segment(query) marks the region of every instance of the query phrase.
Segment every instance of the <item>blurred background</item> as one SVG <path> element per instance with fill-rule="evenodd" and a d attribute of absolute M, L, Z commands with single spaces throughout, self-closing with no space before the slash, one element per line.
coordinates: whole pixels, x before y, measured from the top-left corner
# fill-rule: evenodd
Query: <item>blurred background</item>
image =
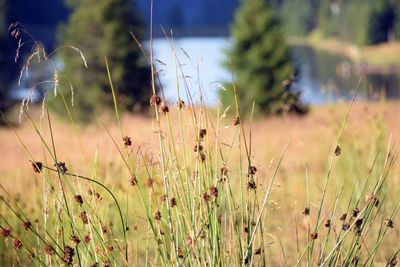
<path fill-rule="evenodd" d="M 299 73 L 296 85 L 300 91 L 302 101 L 313 105 L 348 100 L 351 96 L 360 78 L 363 77 L 363 85 L 358 96 L 365 100 L 390 99 L 398 99 L 400 94 L 400 4 L 397 0 L 267 0 L 269 6 L 280 20 L 283 34 L 288 42 L 294 63 Z M 155 0 L 153 11 L 153 43 L 154 53 L 159 63 L 161 81 L 166 97 L 172 101 L 176 100 L 176 82 L 173 55 L 169 41 L 164 34 L 171 36 L 172 29 L 176 52 L 182 60 L 181 64 L 190 87 L 201 87 L 206 93 L 206 103 L 212 107 L 218 103 L 220 85 L 231 80 L 231 74 L 226 66 L 227 58 L 227 51 L 232 44 L 230 33 L 235 14 L 241 4 L 240 0 L 194 0 L 189 2 L 184 0 Z M 11 22 L 19 21 L 36 40 L 42 42 L 47 53 L 62 45 L 60 33 L 77 6 L 76 1 L 50 0 L 0 0 L 0 107 L 3 111 L 28 95 L 29 89 L 40 81 L 53 76 L 51 69 L 41 66 L 31 66 L 29 76 L 25 74 L 19 86 L 18 81 L 24 60 L 14 61 L 19 38 L 12 38 L 8 29 Z M 151 9 L 150 0 L 128 1 L 134 9 L 135 15 L 141 22 L 141 41 L 149 48 Z M 32 96 L 33 102 L 40 102 L 48 88 L 39 85 Z M 26 58 L 32 51 L 32 47 L 24 43 L 26 48 L 18 50 L 20 59 Z M 81 1 L 89 9 L 100 1 Z M 63 66 L 62 59 L 55 59 L 57 66 Z M 130 29 L 125 29 L 128 38 Z M 86 31 L 83 27 L 75 31 Z M 80 42 L 73 45 L 79 48 Z M 89 39 L 90 33 L 84 32 Z M 136 45 L 131 38 L 132 46 Z"/>

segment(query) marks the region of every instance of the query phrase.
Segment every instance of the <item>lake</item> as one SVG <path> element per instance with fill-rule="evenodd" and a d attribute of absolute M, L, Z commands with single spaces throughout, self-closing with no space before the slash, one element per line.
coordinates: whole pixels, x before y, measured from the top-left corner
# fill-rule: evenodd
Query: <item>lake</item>
<path fill-rule="evenodd" d="M 361 67 L 344 57 L 324 52 L 316 51 L 309 47 L 297 46 L 291 48 L 292 54 L 300 73 L 296 86 L 302 93 L 302 100 L 307 103 L 315 105 L 350 100 L 361 77 L 361 84 L 359 89 L 358 98 L 364 100 L 378 100 L 383 98 L 390 99 L 400 99 L 400 74 L 362 74 Z M 225 37 L 209 37 L 197 38 L 181 38 L 174 41 L 175 50 L 185 77 L 186 82 L 183 82 L 182 75 L 178 70 L 181 92 L 182 96 L 186 85 L 193 98 L 198 102 L 200 98 L 200 88 L 204 95 L 205 103 L 210 106 L 215 106 L 218 102 L 218 92 L 224 82 L 232 81 L 232 76 L 222 64 L 226 60 L 225 51 L 230 45 L 230 39 Z M 154 39 L 153 46 L 156 62 L 165 95 L 171 101 L 177 101 L 177 83 L 173 50 L 168 40 L 164 39 Z"/>

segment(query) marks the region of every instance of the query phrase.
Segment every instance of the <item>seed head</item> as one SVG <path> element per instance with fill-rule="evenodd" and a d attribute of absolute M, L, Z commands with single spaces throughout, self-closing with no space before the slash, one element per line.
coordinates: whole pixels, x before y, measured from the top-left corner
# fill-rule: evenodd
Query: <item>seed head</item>
<path fill-rule="evenodd" d="M 228 172 L 228 169 L 225 165 L 221 167 L 221 176 L 227 176 Z"/>
<path fill-rule="evenodd" d="M 202 162 L 205 162 L 206 158 L 206 154 L 203 152 L 200 153 L 200 158 Z"/>
<path fill-rule="evenodd" d="M 194 147 L 194 152 L 199 152 L 197 151 L 202 152 L 203 150 L 203 146 L 200 144 L 196 144 Z"/>
<path fill-rule="evenodd" d="M 83 210 L 80 214 L 80 217 L 82 221 L 84 224 L 88 224 L 88 217 L 86 212 L 84 211 Z"/>
<path fill-rule="evenodd" d="M 262 248 L 257 248 L 255 251 L 255 255 L 261 255 L 262 250 L 260 249 Z"/>
<path fill-rule="evenodd" d="M 131 138 L 127 136 L 125 136 L 123 137 L 124 145 L 127 146 L 131 146 L 132 144 Z"/>
<path fill-rule="evenodd" d="M 91 238 L 89 233 L 88 233 L 84 235 L 84 241 L 87 245 L 91 240 Z"/>
<path fill-rule="evenodd" d="M 347 216 L 347 213 L 343 214 L 342 214 L 339 220 L 341 221 L 345 221 Z"/>
<path fill-rule="evenodd" d="M 254 166 L 249 166 L 248 172 L 250 177 L 251 174 L 252 176 L 256 174 L 257 170 L 258 169 Z"/>
<path fill-rule="evenodd" d="M 391 257 L 386 266 L 389 267 L 394 267 L 396 266 L 398 262 L 397 261 L 397 256 L 396 254 L 392 257 Z"/>
<path fill-rule="evenodd" d="M 157 106 L 161 104 L 161 98 L 157 95 L 153 95 L 150 99 L 150 106 Z"/>
<path fill-rule="evenodd" d="M 61 172 L 64 173 L 68 171 L 68 167 L 67 169 L 65 162 L 58 162 L 56 165 Z"/>
<path fill-rule="evenodd" d="M 233 123 L 232 121 L 233 126 L 236 126 L 240 124 L 240 118 L 237 116 L 238 117 L 234 118 Z"/>
<path fill-rule="evenodd" d="M 4 228 L 1 228 L 1 232 L 0 232 L 2 237 L 5 238 L 9 237 L 10 235 L 11 237 L 11 229 L 7 228 L 8 229 Z"/>
<path fill-rule="evenodd" d="M 199 131 L 199 135 L 200 139 L 203 139 L 207 133 L 207 130 L 205 129 L 200 129 Z"/>
<path fill-rule="evenodd" d="M 83 203 L 83 199 L 81 195 L 75 195 L 74 198 L 77 203 L 81 206 Z"/>
<path fill-rule="evenodd" d="M 218 192 L 219 194 L 217 187 L 213 186 L 211 186 L 210 189 L 210 194 L 215 198 L 219 197 L 218 196 Z"/>
<path fill-rule="evenodd" d="M 167 104 L 164 102 L 162 102 L 159 109 L 160 113 L 162 113 L 164 115 L 168 113 L 169 112 L 169 108 Z"/>
<path fill-rule="evenodd" d="M 350 227 L 351 226 L 347 223 L 346 223 L 342 225 L 342 229 L 343 231 L 347 231 Z"/>
<path fill-rule="evenodd" d="M 23 223 L 23 227 L 26 232 L 31 226 L 32 225 L 30 221 L 26 221 Z"/>
<path fill-rule="evenodd" d="M 129 181 L 131 186 L 136 186 L 137 184 L 137 179 L 135 175 L 133 175 L 130 179 Z"/>
<path fill-rule="evenodd" d="M 67 246 L 64 248 L 63 255 L 63 260 L 67 265 L 71 265 L 73 261 L 73 257 L 75 253 L 73 248 L 69 246 Z"/>
<path fill-rule="evenodd" d="M 34 171 L 38 173 L 40 173 L 43 167 L 43 164 L 40 162 L 33 162 L 32 165 Z"/>
<path fill-rule="evenodd" d="M 361 226 L 363 222 L 363 218 L 359 218 L 361 219 L 357 219 L 355 222 L 355 228 L 357 229 L 358 227 L 358 230 Z"/>
<path fill-rule="evenodd" d="M 318 237 L 318 233 L 314 232 L 310 234 L 310 236 L 311 240 L 316 240 Z"/>
<path fill-rule="evenodd" d="M 70 238 L 70 240 L 74 243 L 76 244 L 74 245 L 78 245 L 80 243 L 80 239 L 75 235 L 72 235 Z"/>
<path fill-rule="evenodd" d="M 325 221 L 325 225 L 323 225 L 327 228 L 329 228 L 331 225 L 331 221 L 332 220 L 328 219 Z"/>
<path fill-rule="evenodd" d="M 341 153 L 341 148 L 338 146 L 336 146 L 334 154 L 336 155 L 334 156 L 339 156 Z"/>
<path fill-rule="evenodd" d="M 183 109 L 185 106 L 185 102 L 183 100 L 179 100 L 178 103 L 178 107 L 179 109 Z"/>
<path fill-rule="evenodd" d="M 206 192 L 203 194 L 203 200 L 206 202 L 210 201 L 210 197 L 211 198 L 209 194 Z"/>
<path fill-rule="evenodd" d="M 175 197 L 172 197 L 170 200 L 170 207 L 172 208 L 176 206 L 177 204 Z"/>
<path fill-rule="evenodd" d="M 310 208 L 308 207 L 306 207 L 303 212 L 304 215 L 308 216 L 310 213 Z"/>
<path fill-rule="evenodd" d="M 148 188 L 152 188 L 154 183 L 154 180 L 151 178 L 148 179 L 146 184 Z"/>
<path fill-rule="evenodd" d="M 21 240 L 20 240 L 16 238 L 13 240 L 13 246 L 16 250 L 20 250 L 22 247 L 23 246 Z"/>
<path fill-rule="evenodd" d="M 256 190 L 257 186 L 254 180 L 252 180 L 248 181 L 247 189 L 248 188 L 249 189 Z"/>
<path fill-rule="evenodd" d="M 392 220 L 391 219 L 387 219 L 386 218 L 385 223 L 388 228 L 393 228 L 394 226 L 394 224 Z"/>
<path fill-rule="evenodd" d="M 111 252 L 114 250 L 113 246 L 111 245 L 110 244 L 107 248 L 108 251 Z"/>
<path fill-rule="evenodd" d="M 353 211 L 352 215 L 354 216 L 352 217 L 357 217 L 359 213 L 360 212 L 358 208 L 355 208 Z"/>
<path fill-rule="evenodd" d="M 155 214 L 154 219 L 158 221 L 160 221 L 162 216 L 160 211 L 157 211 Z"/>

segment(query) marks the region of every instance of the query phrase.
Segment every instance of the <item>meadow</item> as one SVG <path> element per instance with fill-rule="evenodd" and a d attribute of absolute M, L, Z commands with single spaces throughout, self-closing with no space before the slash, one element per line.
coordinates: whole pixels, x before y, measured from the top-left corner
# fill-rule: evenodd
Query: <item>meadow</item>
<path fill-rule="evenodd" d="M 397 115 L 400 108 L 396 101 L 342 103 L 313 107 L 307 116 L 284 116 L 241 120 L 237 109 L 210 109 L 191 103 L 168 103 L 153 95 L 154 114 L 146 116 L 119 113 L 117 103 L 115 113 L 99 117 L 95 123 L 85 126 L 58 118 L 48 111 L 33 107 L 23 115 L 23 124 L 0 129 L 0 145 L 3 156 L 0 165 L 1 202 L 0 211 L 1 240 L 0 259 L 2 266 L 52 266 L 77 264 L 83 266 L 234 266 L 245 265 L 268 266 L 394 266 L 397 262 L 399 232 L 398 227 L 399 169 L 396 163 L 400 125 Z"/>

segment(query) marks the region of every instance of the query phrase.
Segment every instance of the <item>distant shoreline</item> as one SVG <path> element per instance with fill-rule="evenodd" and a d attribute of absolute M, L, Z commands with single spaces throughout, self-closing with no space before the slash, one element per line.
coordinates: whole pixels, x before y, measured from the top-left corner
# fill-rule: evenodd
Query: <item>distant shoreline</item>
<path fill-rule="evenodd" d="M 311 47 L 314 49 L 346 57 L 355 63 L 360 74 L 400 74 L 400 49 L 400 42 L 394 42 L 361 47 L 351 43 L 334 38 L 323 38 L 314 36 L 304 37 L 297 37 L 291 36 L 287 38 L 290 45 L 307 46 Z"/>

